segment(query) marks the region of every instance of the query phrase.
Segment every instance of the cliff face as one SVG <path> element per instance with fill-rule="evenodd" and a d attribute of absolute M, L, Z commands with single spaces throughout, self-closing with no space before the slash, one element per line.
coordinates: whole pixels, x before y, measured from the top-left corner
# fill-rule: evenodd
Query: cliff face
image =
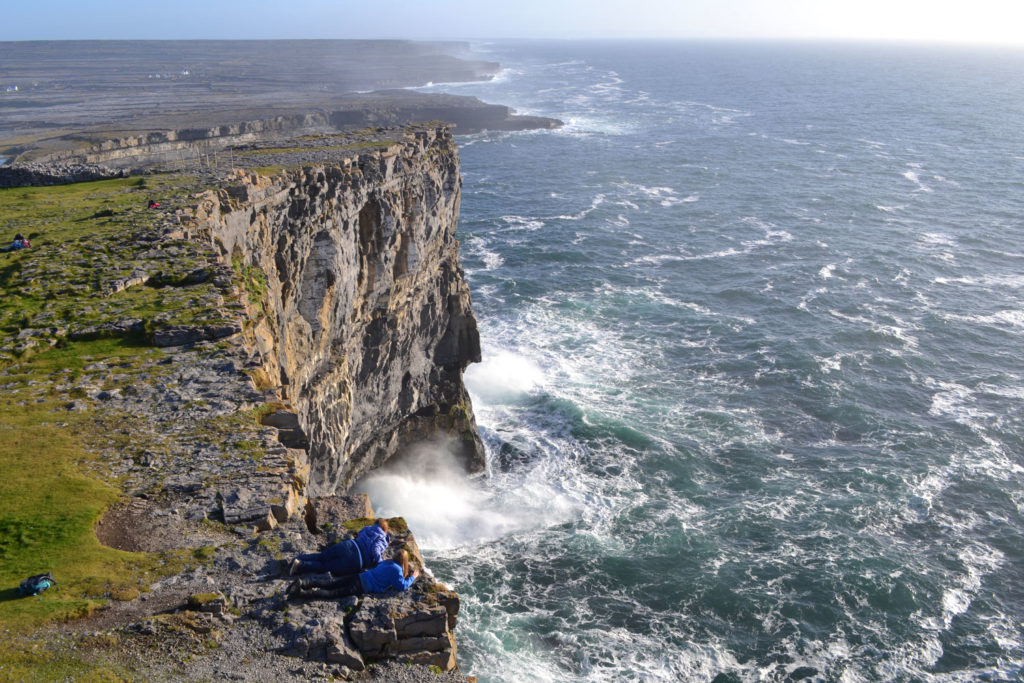
<path fill-rule="evenodd" d="M 258 350 L 269 382 L 294 409 L 307 442 L 311 470 L 307 494 L 314 497 L 346 489 L 356 478 L 394 456 L 411 443 L 447 433 L 450 447 L 472 472 L 483 468 L 483 451 L 461 376 L 468 363 L 480 360 L 479 339 L 455 239 L 461 187 L 456 146 L 446 129 L 418 128 L 386 148 L 289 171 L 270 178 L 248 173 L 222 191 L 205 195 L 195 212 L 199 226 L 215 241 L 223 257 L 250 280 L 248 337 Z"/>

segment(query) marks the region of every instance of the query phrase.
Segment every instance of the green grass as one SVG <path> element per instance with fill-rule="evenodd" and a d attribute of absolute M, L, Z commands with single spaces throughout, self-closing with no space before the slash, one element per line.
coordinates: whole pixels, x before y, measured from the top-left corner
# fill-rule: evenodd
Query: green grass
<path fill-rule="evenodd" d="M 26 682 L 76 681 L 85 683 L 116 682 L 133 680 L 132 675 L 123 667 L 113 661 L 112 655 L 103 653 L 103 648 L 110 646 L 87 639 L 82 639 L 80 646 L 89 650 L 89 656 L 77 656 L 55 651 L 46 644 L 35 640 L 27 640 L 17 637 L 6 637 L 5 642 L 5 651 L 0 657 L 0 680 Z"/>
<path fill-rule="evenodd" d="M 102 340 L 49 351 L 7 370 L 0 405 L 4 415 L 0 443 L 0 529 L 0 626 L 21 632 L 51 620 L 65 620 L 87 614 L 114 596 L 133 596 L 156 577 L 180 570 L 188 558 L 183 554 L 152 554 L 123 552 L 99 545 L 93 527 L 105 509 L 119 498 L 119 492 L 112 486 L 86 474 L 83 468 L 97 457 L 85 449 L 87 438 L 98 425 L 91 413 L 71 413 L 63 409 L 64 398 L 46 398 L 46 379 L 68 370 L 72 374 L 99 357 L 124 361 L 138 360 L 153 350 L 132 346 L 120 340 Z M 35 597 L 19 598 L 16 587 L 24 577 L 46 571 L 52 572 L 59 585 Z"/>
<path fill-rule="evenodd" d="M 244 264 L 240 256 L 234 256 L 232 260 L 232 267 L 236 277 L 240 280 L 242 287 L 246 293 L 249 302 L 252 307 L 259 310 L 264 310 L 266 298 L 268 294 L 268 283 L 266 274 L 257 266 Z"/>
<path fill-rule="evenodd" d="M 182 192 L 173 185 L 184 180 L 178 176 L 159 176 L 144 180 L 131 178 L 46 187 L 17 187 L 0 190 L 0 242 L 7 243 L 19 231 L 32 240 L 32 249 L 0 254 L 0 336 L 10 336 L 25 328 L 80 327 L 109 323 L 123 317 L 152 318 L 161 312 L 189 310 L 183 303 L 188 299 L 214 301 L 209 284 L 205 292 L 195 288 L 132 288 L 111 297 L 104 296 L 104 289 L 138 268 L 173 282 L 206 262 L 202 247 L 186 242 L 170 246 L 171 254 L 143 254 L 134 240 L 157 226 L 165 214 L 145 209 L 146 200 Z M 19 353 L 8 348 L 7 355 Z"/>
<path fill-rule="evenodd" d="M 96 453 L 112 446 L 135 448 L 130 431 L 111 429 L 119 417 L 108 413 L 67 411 L 66 404 L 80 392 L 70 390 L 97 360 L 117 367 L 120 374 L 141 373 L 160 354 L 139 335 L 90 341 L 69 341 L 66 330 L 126 318 L 143 319 L 148 327 L 183 320 L 214 320 L 218 314 L 210 304 L 218 296 L 207 283 L 185 287 L 136 287 L 111 295 L 102 289 L 105 282 L 130 272 L 133 261 L 164 269 L 173 283 L 177 267 L 186 273 L 207 261 L 202 249 L 189 241 L 165 245 L 147 261 L 135 239 L 158 225 L 164 214 L 145 209 L 149 197 L 166 204 L 183 203 L 189 179 L 178 176 L 155 176 L 144 179 L 122 179 L 63 186 L 0 190 L 0 242 L 7 242 L 18 231 L 32 239 L 32 249 L 0 254 L 0 474 L 0 628 L 11 635 L 31 633 L 48 622 L 82 617 L 112 599 L 134 599 L 154 580 L 202 560 L 188 551 L 155 554 L 123 552 L 100 545 L 93 527 L 107 507 L 118 500 L 121 492 Z M 46 673 L 22 676 L 12 672 L 36 671 L 41 659 L 54 664 L 41 670 L 80 680 L 114 680 L 116 674 L 38 649 L 28 637 L 0 650 L 0 678 L 46 679 Z M 20 598 L 16 586 L 28 575 L 49 570 L 59 585 L 34 598 Z M 52 328 L 33 349 L 19 348 L 18 332 L 26 328 Z"/>
<path fill-rule="evenodd" d="M 0 255 L 0 364 L 75 333 L 129 319 L 143 320 L 147 333 L 165 325 L 222 323 L 223 298 L 209 280 L 208 267 L 212 257 L 212 246 L 189 240 L 162 243 L 155 249 L 149 237 L 160 227 L 173 207 L 187 204 L 192 178 L 175 175 L 113 180 L 53 187 L 0 189 L 0 242 L 6 242 L 19 232 L 32 239 L 33 248 Z M 113 294 L 113 283 L 142 273 L 154 286 L 137 285 Z M 42 331 L 36 345 L 12 338 L 25 327 Z M 149 198 L 157 198 L 167 209 L 156 212 L 145 207 Z"/>
<path fill-rule="evenodd" d="M 281 165 L 268 165 L 264 166 L 255 167 L 248 169 L 260 175 L 271 177 L 277 175 L 289 166 Z"/>

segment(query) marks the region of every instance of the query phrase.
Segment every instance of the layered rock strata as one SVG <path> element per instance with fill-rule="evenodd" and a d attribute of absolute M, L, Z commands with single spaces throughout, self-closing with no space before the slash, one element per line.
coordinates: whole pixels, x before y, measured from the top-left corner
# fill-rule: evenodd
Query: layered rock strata
<path fill-rule="evenodd" d="M 442 433 L 451 437 L 451 448 L 471 472 L 482 470 L 484 453 L 461 377 L 466 365 L 480 359 L 479 339 L 454 235 L 459 208 L 461 184 L 455 142 L 444 128 L 419 128 L 383 149 L 285 172 L 273 177 L 241 173 L 229 187 L 203 196 L 188 229 L 216 242 L 223 260 L 257 276 L 256 291 L 249 301 L 252 321 L 247 334 L 260 353 L 268 380 L 295 409 L 297 423 L 308 439 L 311 496 L 346 489 L 359 476 L 380 465 L 412 443 Z"/>
<path fill-rule="evenodd" d="M 301 111 L 270 110 L 255 118 L 259 111 L 230 111 L 218 116 L 203 114 L 165 118 L 158 121 L 136 120 L 128 130 L 98 130 L 38 141 L 13 149 L 10 163 L 0 163 L 0 188 L 33 185 L 54 185 L 126 176 L 144 171 L 190 169 L 215 166 L 226 168 L 236 162 L 232 152 L 252 143 L 265 143 L 297 136 L 335 134 L 367 127 L 393 127 L 421 121 L 442 121 L 462 134 L 491 130 L 553 129 L 563 125 L 560 120 L 544 117 L 519 115 L 509 106 L 485 103 L 473 97 L 438 94 L 428 95 L 403 91 L 389 91 L 369 94 Z M 233 119 L 233 123 L 212 123 L 223 118 Z"/>

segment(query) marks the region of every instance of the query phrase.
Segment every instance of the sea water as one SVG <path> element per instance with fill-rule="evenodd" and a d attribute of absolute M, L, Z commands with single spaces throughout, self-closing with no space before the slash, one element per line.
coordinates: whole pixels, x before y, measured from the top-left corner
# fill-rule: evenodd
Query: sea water
<path fill-rule="evenodd" d="M 478 50 L 505 68 L 493 82 L 438 88 L 565 120 L 562 130 L 460 136 L 464 184 L 459 237 L 485 357 L 466 374 L 490 460 L 487 475 L 470 481 L 437 465 L 381 473 L 363 483 L 380 512 L 407 516 L 435 574 L 463 596 L 457 634 L 461 667 L 483 681 L 915 681 L 1020 680 L 1024 660 L 1024 187 L 1024 53 L 991 48 L 811 44 L 552 42 L 480 44 Z"/>

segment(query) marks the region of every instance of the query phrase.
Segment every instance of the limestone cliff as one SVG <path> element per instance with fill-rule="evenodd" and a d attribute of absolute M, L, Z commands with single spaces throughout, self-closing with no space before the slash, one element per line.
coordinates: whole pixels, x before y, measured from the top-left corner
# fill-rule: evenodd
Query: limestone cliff
<path fill-rule="evenodd" d="M 33 248 L 5 255 L 0 312 L 0 382 L 11 415 L 32 413 L 32 426 L 6 442 L 8 457 L 48 463 L 27 482 L 14 480 L 25 509 L 56 517 L 54 529 L 83 518 L 78 536 L 55 535 L 5 546 L 5 561 L 27 576 L 45 554 L 62 587 L 39 604 L 38 623 L 80 617 L 82 603 L 96 609 L 89 619 L 70 623 L 71 640 L 46 627 L 45 651 L 88 660 L 82 671 L 102 670 L 104 658 L 125 662 L 140 680 L 205 680 L 233 674 L 254 680 L 335 679 L 395 680 L 387 671 L 354 674 L 370 662 L 419 670 L 419 680 L 434 680 L 437 667 L 458 678 L 454 634 L 459 598 L 426 571 L 408 592 L 334 602 L 286 601 L 288 559 L 347 537 L 374 515 L 368 505 L 348 510 L 340 493 L 360 474 L 403 452 L 405 444 L 443 437 L 470 469 L 481 468 L 483 453 L 461 377 L 465 365 L 479 357 L 479 341 L 454 238 L 460 193 L 457 150 L 447 129 L 423 126 L 273 140 L 235 151 L 238 169 L 225 179 L 215 168 L 67 186 L 0 192 L 0 209 L 33 241 Z M 96 552 L 96 540 L 114 551 L 82 578 L 76 552 Z M 404 545 L 423 566 L 410 531 L 393 519 L 393 552 Z M 90 495 L 81 478 L 105 483 Z M 40 641 L 18 640 L 18 647 L 36 649 Z"/>
<path fill-rule="evenodd" d="M 422 127 L 406 133 L 387 147 L 362 153 L 334 153 L 335 158 L 270 176 L 239 172 L 237 181 L 220 191 L 207 193 L 197 206 L 194 226 L 216 242 L 223 258 L 240 271 L 256 273 L 255 294 L 249 298 L 252 323 L 246 333 L 259 351 L 269 381 L 295 410 L 308 443 L 310 474 L 308 495 L 322 495 L 347 488 L 359 476 L 388 460 L 412 442 L 448 434 L 453 450 L 471 472 L 483 469 L 483 451 L 461 376 L 466 366 L 480 358 L 479 339 L 455 239 L 461 191 L 457 147 L 445 128 Z"/>

